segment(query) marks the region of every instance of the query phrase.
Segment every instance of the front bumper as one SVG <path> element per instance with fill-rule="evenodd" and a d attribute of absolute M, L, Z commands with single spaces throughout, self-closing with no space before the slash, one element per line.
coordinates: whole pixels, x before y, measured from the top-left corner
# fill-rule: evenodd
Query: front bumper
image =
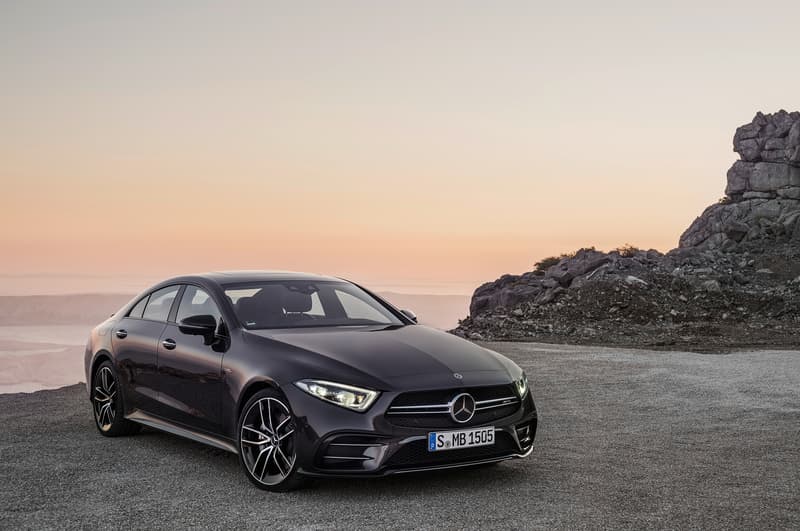
<path fill-rule="evenodd" d="M 522 400 L 514 413 L 493 420 L 489 423 L 475 424 L 468 423 L 457 428 L 451 426 L 433 427 L 411 427 L 394 425 L 385 413 L 398 393 L 384 393 L 366 413 L 358 413 L 323 402 L 292 386 L 284 390 L 292 406 L 296 421 L 296 438 L 299 473 L 307 476 L 344 477 L 371 477 L 479 465 L 528 456 L 532 453 L 537 424 L 537 413 L 530 391 Z M 427 449 L 428 432 L 476 428 L 487 425 L 495 426 L 495 443 L 491 446 L 432 452 Z"/>

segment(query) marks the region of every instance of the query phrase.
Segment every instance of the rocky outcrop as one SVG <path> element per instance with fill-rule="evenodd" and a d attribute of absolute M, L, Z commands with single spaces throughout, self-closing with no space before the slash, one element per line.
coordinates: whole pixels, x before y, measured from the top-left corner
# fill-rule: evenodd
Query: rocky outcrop
<path fill-rule="evenodd" d="M 562 291 L 571 286 L 574 281 L 581 283 L 587 275 L 594 273 L 597 269 L 612 261 L 616 256 L 591 249 L 582 249 L 569 258 L 565 258 L 545 272 L 536 271 L 518 275 L 505 275 L 495 281 L 484 284 L 475 291 L 470 306 L 470 314 L 475 315 L 497 307 L 512 307 L 523 301 L 532 301 L 537 304 L 548 304 Z"/>
<path fill-rule="evenodd" d="M 500 339 L 603 343 L 607 344 L 725 347 L 740 345 L 797 345 L 800 326 L 800 113 L 782 111 L 769 115 L 758 113 L 752 122 L 737 129 L 733 149 L 741 155 L 730 170 L 724 200 L 707 208 L 680 238 L 680 246 L 666 254 L 627 248 L 607 253 L 587 248 L 561 259 L 548 268 L 517 275 L 505 275 L 476 289 L 471 301 L 470 314 L 453 333 L 474 339 Z"/>
<path fill-rule="evenodd" d="M 734 136 L 733 147 L 740 157 L 728 171 L 725 198 L 718 204 L 710 206 L 692 224 L 680 238 L 680 247 L 732 250 L 743 241 L 764 240 L 781 242 L 791 240 L 800 242 L 800 113 L 782 111 L 766 115 L 758 113 L 751 123 L 739 127 Z"/>

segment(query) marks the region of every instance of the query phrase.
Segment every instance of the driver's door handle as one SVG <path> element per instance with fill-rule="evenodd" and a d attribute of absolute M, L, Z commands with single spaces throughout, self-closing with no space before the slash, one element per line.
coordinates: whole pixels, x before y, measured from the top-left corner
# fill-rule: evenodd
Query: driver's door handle
<path fill-rule="evenodd" d="M 128 334 L 126 330 L 122 329 L 118 330 L 115 333 L 118 338 L 122 339 L 126 338 Z"/>
<path fill-rule="evenodd" d="M 175 340 L 173 339 L 166 339 L 162 341 L 162 343 L 163 347 L 168 350 L 172 350 L 176 348 L 177 345 Z"/>

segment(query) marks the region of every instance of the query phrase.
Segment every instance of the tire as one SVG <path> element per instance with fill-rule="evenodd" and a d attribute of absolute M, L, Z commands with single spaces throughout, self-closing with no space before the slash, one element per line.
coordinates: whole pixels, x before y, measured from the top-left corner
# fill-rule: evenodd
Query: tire
<path fill-rule="evenodd" d="M 104 361 L 96 368 L 92 381 L 91 399 L 95 426 L 102 435 L 108 437 L 115 437 L 135 434 L 141 429 L 141 425 L 124 418 L 124 407 L 122 393 L 118 391 L 118 379 L 113 364 L 109 361 Z"/>
<path fill-rule="evenodd" d="M 258 392 L 248 400 L 241 412 L 238 424 L 238 447 L 241 466 L 250 481 L 260 489 L 275 492 L 285 492 L 298 489 L 307 485 L 308 481 L 297 473 L 298 467 L 294 416 L 286 399 L 280 392 L 270 389 Z M 275 445 L 276 434 L 279 439 Z"/>

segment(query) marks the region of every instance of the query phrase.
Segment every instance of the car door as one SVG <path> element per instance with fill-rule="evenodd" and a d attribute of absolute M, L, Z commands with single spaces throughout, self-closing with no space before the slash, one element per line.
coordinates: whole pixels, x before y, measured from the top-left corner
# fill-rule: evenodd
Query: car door
<path fill-rule="evenodd" d="M 121 389 L 125 390 L 124 402 L 128 411 L 139 410 L 154 413 L 158 410 L 157 389 L 157 350 L 158 342 L 166 325 L 166 321 L 181 286 L 177 285 L 167 287 L 146 295 L 135 304 L 125 317 L 117 322 L 112 332 L 112 347 L 114 351 L 121 385 Z"/>
<path fill-rule="evenodd" d="M 179 328 L 180 321 L 193 315 L 213 315 L 219 328 L 222 322 L 219 307 L 210 294 L 199 286 L 185 285 L 176 309 L 163 331 L 158 346 L 158 375 L 160 416 L 188 427 L 215 434 L 221 432 L 222 355 L 218 345 L 206 345 L 202 336 L 183 334 Z"/>

